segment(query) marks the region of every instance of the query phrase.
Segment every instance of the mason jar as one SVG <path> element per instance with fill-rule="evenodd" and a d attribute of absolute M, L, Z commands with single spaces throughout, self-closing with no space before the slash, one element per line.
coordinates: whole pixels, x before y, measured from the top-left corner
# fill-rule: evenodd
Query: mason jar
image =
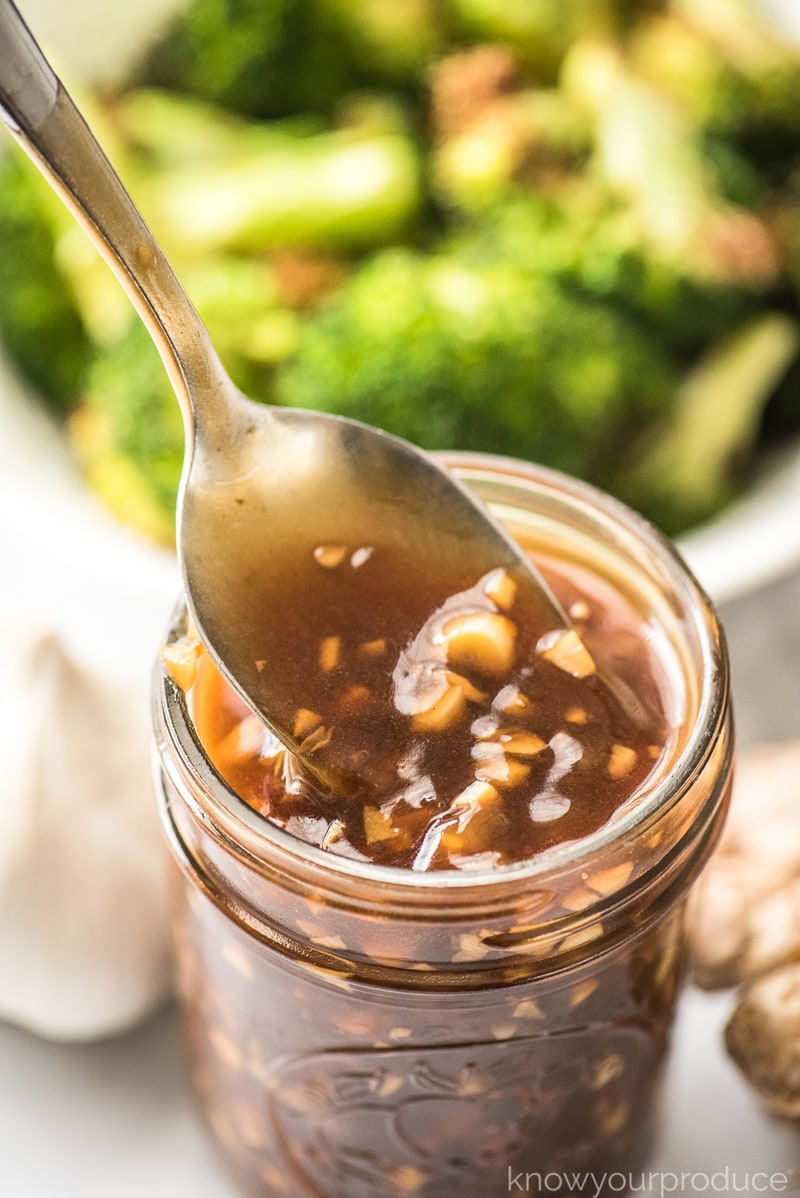
<path fill-rule="evenodd" d="M 422 873 L 335 856 L 294 837 L 257 814 L 224 783 L 201 745 L 186 697 L 158 666 L 154 675 L 154 711 L 161 813 L 174 860 L 172 899 L 178 984 L 196 1093 L 211 1134 L 245 1195 L 302 1198 L 489 1198 L 515 1192 L 551 1193 L 577 1173 L 595 1194 L 620 1193 L 620 1180 L 642 1166 L 659 1119 L 658 1094 L 686 956 L 684 917 L 686 898 L 714 843 L 729 796 L 732 744 L 728 667 L 723 639 L 709 601 L 670 544 L 636 514 L 585 484 L 520 462 L 480 455 L 447 455 L 445 461 L 527 545 L 553 558 L 578 564 L 632 602 L 668 667 L 677 732 L 645 788 L 597 831 L 515 865 L 469 873 L 453 870 Z M 178 606 L 167 639 L 185 631 L 185 608 Z"/>

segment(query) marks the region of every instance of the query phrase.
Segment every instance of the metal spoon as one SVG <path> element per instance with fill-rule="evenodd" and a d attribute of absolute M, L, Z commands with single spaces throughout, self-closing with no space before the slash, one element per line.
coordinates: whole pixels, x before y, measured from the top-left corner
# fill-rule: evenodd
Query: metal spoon
<path fill-rule="evenodd" d="M 297 710 L 315 710 L 324 696 L 303 646 L 312 613 L 320 629 L 367 627 L 380 603 L 390 613 L 393 634 L 402 648 L 436 606 L 501 566 L 511 571 L 525 595 L 526 620 L 540 632 L 569 626 L 566 617 L 518 547 L 471 494 L 429 456 L 405 442 L 355 422 L 314 412 L 264 406 L 245 398 L 228 378 L 200 319 L 133 202 L 11 1 L 0 0 L 0 111 L 7 125 L 88 233 L 122 283 L 159 349 L 182 409 L 186 434 L 186 451 L 179 505 L 178 549 L 191 615 L 216 664 L 250 707 L 261 716 L 289 748 L 302 754 L 308 731 Z M 330 787 L 348 781 L 349 763 L 337 756 L 335 738 L 312 762 L 313 771 Z M 356 661 L 336 661 L 337 680 L 345 688 Z M 370 749 L 370 728 L 359 732 L 365 748 Z M 334 591 L 327 585 L 338 569 Z"/>

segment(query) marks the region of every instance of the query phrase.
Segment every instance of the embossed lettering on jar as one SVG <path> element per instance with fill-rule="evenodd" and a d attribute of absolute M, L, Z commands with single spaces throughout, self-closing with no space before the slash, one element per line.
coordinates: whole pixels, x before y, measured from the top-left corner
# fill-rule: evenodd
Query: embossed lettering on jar
<path fill-rule="evenodd" d="M 261 817 L 225 783 L 202 748 L 183 693 L 157 668 L 154 701 L 162 811 L 174 857 L 174 921 L 179 983 L 195 1084 L 206 1120 L 244 1194 L 329 1198 L 454 1198 L 492 1198 L 508 1192 L 509 1177 L 518 1173 L 625 1172 L 642 1163 L 658 1122 L 657 1096 L 684 960 L 683 902 L 713 843 L 729 794 L 731 739 L 727 662 L 718 626 L 707 600 L 665 541 L 627 510 L 582 484 L 523 464 L 485 457 L 450 455 L 447 461 L 496 511 L 525 545 L 585 587 L 585 602 L 609 587 L 639 614 L 639 632 L 657 659 L 673 734 L 644 788 L 587 836 L 546 849 L 529 860 L 491 870 L 418 872 L 335 855 L 303 842 Z M 183 631 L 184 612 L 177 612 L 171 637 Z"/>

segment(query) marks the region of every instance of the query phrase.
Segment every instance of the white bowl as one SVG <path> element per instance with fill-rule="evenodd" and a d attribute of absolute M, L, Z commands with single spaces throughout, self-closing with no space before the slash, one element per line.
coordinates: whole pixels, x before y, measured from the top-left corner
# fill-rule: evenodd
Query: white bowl
<path fill-rule="evenodd" d="M 679 539 L 679 545 L 704 587 L 718 603 L 740 596 L 789 571 L 800 561 L 800 443 L 766 459 L 747 495 L 707 525 Z M 46 48 L 57 47 L 56 60 L 74 77 L 104 85 L 122 77 L 160 27 L 188 0 L 140 0 L 134 5 L 111 4 L 106 0 L 18 0 L 20 9 Z M 102 557 L 114 543 L 120 569 L 124 560 L 130 563 L 131 581 L 139 592 L 148 588 L 162 598 L 167 578 L 164 553 L 150 549 L 123 528 L 114 533 L 112 520 L 101 513 L 83 493 L 78 503 L 74 493 L 64 510 L 80 509 L 81 542 L 90 556 Z M 795 0 L 758 0 L 770 20 L 800 42 L 800 4 Z M 24 437 L 30 469 L 36 474 L 29 427 Z M 51 432 L 47 437 L 49 459 L 56 453 Z M 12 452 L 13 434 L 6 438 L 6 452 Z M 30 424 L 17 413 L 14 425 Z M 69 470 L 56 472 L 64 485 Z"/>
<path fill-rule="evenodd" d="M 693 530 L 679 539 L 679 547 L 702 584 L 716 602 L 723 602 L 743 595 L 787 573 L 800 563 L 800 444 L 795 442 L 765 456 L 759 467 L 756 478 L 743 497 L 706 525 Z"/>

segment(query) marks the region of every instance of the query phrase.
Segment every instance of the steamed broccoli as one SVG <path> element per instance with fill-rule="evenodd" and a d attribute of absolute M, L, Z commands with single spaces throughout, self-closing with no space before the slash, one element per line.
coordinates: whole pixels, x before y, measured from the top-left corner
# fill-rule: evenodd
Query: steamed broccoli
<path fill-rule="evenodd" d="M 184 274 L 184 283 L 235 383 L 247 394 L 256 399 L 269 400 L 273 368 L 294 350 L 298 333 L 298 315 L 285 303 L 285 295 L 290 285 L 274 264 L 258 259 L 220 255 L 190 264 Z M 301 271 L 300 263 L 281 263 L 285 274 Z"/>
<path fill-rule="evenodd" d="M 677 382 L 673 368 L 653 337 L 636 320 L 508 256 L 479 261 L 469 237 L 430 255 L 408 251 L 385 251 L 355 273 L 349 284 L 301 328 L 297 350 L 278 373 L 276 395 L 283 403 L 335 411 L 381 426 L 429 448 L 477 449 L 530 457 L 570 471 L 596 476 L 602 472 L 604 456 L 626 429 L 636 429 L 645 417 L 667 404 Z"/>
<path fill-rule="evenodd" d="M 779 278 L 782 268 L 779 248 L 767 223 L 756 213 L 739 208 L 726 200 L 708 159 L 704 156 L 702 137 L 687 113 L 680 110 L 659 90 L 637 77 L 619 49 L 602 42 L 577 42 L 565 60 L 563 85 L 573 101 L 584 105 L 594 121 L 591 172 L 605 188 L 626 205 L 645 239 L 662 257 L 679 264 L 697 280 L 740 286 L 758 293 L 767 291 Z"/>
<path fill-rule="evenodd" d="M 72 415 L 69 427 L 71 444 L 91 486 L 117 515 L 153 539 L 169 545 L 174 538 L 174 515 L 183 454 L 183 427 L 179 407 L 158 354 L 144 326 L 136 319 L 123 338 L 99 352 L 88 375 L 85 403 Z"/>
<path fill-rule="evenodd" d="M 143 178 L 137 195 L 161 241 L 173 255 L 206 255 L 222 248 L 257 252 L 279 245 L 367 248 L 398 238 L 414 224 L 422 205 L 418 152 L 393 107 L 383 105 L 383 125 L 375 116 L 377 105 L 347 128 L 321 131 L 314 127 L 239 121 L 207 104 L 148 90 L 131 95 L 117 106 L 117 122 L 138 147 Z"/>
<path fill-rule="evenodd" d="M 329 112 L 353 82 L 354 68 L 341 20 L 326 0 L 198 0 L 192 0 L 187 9 L 176 18 L 167 33 L 149 53 L 138 72 L 140 82 L 185 92 L 247 116 L 265 118 L 301 112 Z"/>
<path fill-rule="evenodd" d="M 138 82 L 185 92 L 250 117 L 269 118 L 301 113 L 331 114 L 343 97 L 356 88 L 387 84 L 417 94 L 426 69 L 445 45 L 449 7 L 440 0 L 206 0 L 192 0 L 185 12 L 178 15 L 138 69 Z"/>
<path fill-rule="evenodd" d="M 766 401 L 797 354 L 800 336 L 797 323 L 784 314 L 772 313 L 757 317 L 715 346 L 683 381 L 670 414 L 651 428 L 636 447 L 636 461 L 623 465 L 613 480 L 614 490 L 630 503 L 644 509 L 666 532 L 679 532 L 710 517 L 740 492 L 743 468 L 755 442 Z"/>
<path fill-rule="evenodd" d="M 169 543 L 173 537 L 174 511 L 183 453 L 183 429 L 179 407 L 164 367 L 145 328 L 131 310 L 125 332 L 96 349 L 82 401 L 69 423 L 70 441 L 91 485 L 117 514 L 158 541 Z M 266 262 L 248 258 L 220 257 L 189 264 L 183 280 L 236 384 L 253 399 L 269 400 L 273 367 L 293 350 L 297 335 L 297 316 L 281 302 L 276 272 Z"/>
<path fill-rule="evenodd" d="M 635 318 L 508 253 L 498 253 L 484 233 L 446 240 L 433 252 L 390 249 L 374 256 L 314 311 L 299 320 L 277 303 L 274 278 L 234 259 L 211 270 L 199 267 L 187 282 L 235 378 L 250 394 L 269 401 L 340 412 L 391 430 L 429 448 L 471 448 L 532 457 L 569 471 L 602 478 L 608 453 L 666 408 L 677 382 L 676 372 L 652 335 Z M 182 430 L 177 404 L 148 336 L 136 322 L 121 341 L 104 349 L 90 372 L 87 401 L 71 424 L 73 443 L 91 482 L 116 510 L 163 541 L 169 533 L 181 462 Z"/>
<path fill-rule="evenodd" d="M 486 42 L 511 46 L 539 82 L 554 82 L 562 59 L 568 47 L 576 38 L 589 34 L 613 35 L 618 29 L 618 16 L 614 0 L 573 0 L 569 3 L 555 0 L 448 0 L 454 25 L 462 37 L 471 41 Z"/>
<path fill-rule="evenodd" d="M 477 229 L 450 238 L 433 255 L 397 251 L 376 256 L 300 332 L 297 351 L 279 371 L 276 392 L 283 402 L 341 412 L 383 426 L 430 448 L 465 447 L 528 457 L 588 478 L 623 496 L 672 533 L 710 516 L 739 491 L 768 400 L 798 351 L 797 322 L 779 312 L 764 313 L 762 296 L 739 282 L 696 279 L 682 259 L 656 255 L 626 211 L 573 198 L 573 207 L 519 198 L 495 210 Z"/>
<path fill-rule="evenodd" d="M 527 457 L 591 479 L 623 495 L 674 532 L 713 511 L 738 485 L 735 468 L 750 450 L 766 398 L 797 348 L 794 326 L 783 316 L 763 317 L 752 336 L 743 331 L 730 353 L 721 349 L 682 385 L 686 357 L 719 337 L 751 310 L 738 294 L 690 292 L 691 283 L 664 268 L 660 276 L 637 248 L 628 246 L 612 220 L 577 223 L 554 205 L 511 202 L 481 227 L 444 238 L 431 251 L 392 249 L 375 254 L 315 307 L 299 316 L 281 304 L 280 269 L 233 257 L 196 265 L 186 281 L 235 379 L 250 395 L 272 402 L 338 412 L 392 431 L 426 447 L 475 449 Z M 165 540 L 180 471 L 182 430 L 167 378 L 144 331 L 136 325 L 120 343 L 106 348 L 90 375 L 89 398 L 72 426 L 74 443 L 91 480 L 114 508 Z M 281 270 L 314 273 L 322 264 L 290 259 Z M 703 464 L 690 486 L 682 462 Z M 683 299 L 694 301 L 684 328 L 679 323 Z M 699 440 L 697 429 L 714 428 Z"/>
<path fill-rule="evenodd" d="M 759 296 L 777 283 L 782 269 L 779 246 L 766 218 L 755 207 L 763 202 L 768 213 L 773 205 L 769 188 L 740 147 L 699 123 L 691 107 L 678 104 L 672 94 L 651 83 L 620 43 L 585 37 L 572 43 L 562 61 L 559 88 L 526 87 L 519 62 L 507 47 L 477 47 L 442 58 L 433 74 L 431 102 L 435 140 L 432 162 L 432 186 L 447 212 L 493 212 L 515 194 L 539 201 L 547 197 L 577 220 L 576 237 L 585 236 L 587 221 L 613 207 L 618 215 L 616 236 L 652 259 L 657 271 L 665 268 L 697 285 L 698 290 L 728 288 Z M 718 67 L 719 57 L 697 31 L 686 31 Z M 647 28 L 666 31 L 679 24 L 662 17 Z M 660 48 L 665 38 L 652 34 Z"/>
<path fill-rule="evenodd" d="M 798 369 L 785 369 L 795 351 L 800 282 L 797 182 L 800 160 L 799 55 L 756 26 L 745 0 L 305 0 L 192 0 L 144 67 L 143 79 L 163 86 L 125 93 L 101 113 L 124 176 L 191 294 L 236 382 L 254 398 L 344 412 L 398 432 L 428 447 L 478 448 L 537 458 L 617 490 L 674 531 L 712 511 L 740 485 L 735 466 L 747 459 L 761 423 L 799 423 Z M 163 540 L 170 537 L 183 438 L 177 405 L 148 336 L 131 319 L 124 295 L 68 221 L 0 183 L 0 315 L 5 337 L 42 389 L 73 396 L 90 350 L 96 360 L 70 431 L 91 479 L 113 505 Z"/>
<path fill-rule="evenodd" d="M 590 126 L 582 111 L 556 88 L 523 88 L 519 62 L 507 46 L 478 46 L 442 58 L 431 73 L 431 111 L 435 143 L 432 160 L 432 184 L 437 197 L 449 208 L 483 212 L 504 199 L 515 184 L 522 183 L 528 192 L 548 193 L 558 188 L 564 177 L 579 171 L 590 150 Z"/>
<path fill-rule="evenodd" d="M 696 126 L 713 137 L 724 139 L 740 150 L 766 180 L 785 181 L 794 171 L 793 161 L 800 150 L 800 112 L 796 101 L 800 75 L 800 50 L 768 30 L 761 6 L 750 0 L 676 0 L 671 11 L 641 25 L 637 30 L 632 49 L 632 61 L 637 72 L 682 106 Z"/>
<path fill-rule="evenodd" d="M 321 0 L 339 21 L 342 34 L 360 79 L 369 84 L 389 84 L 417 89 L 427 67 L 444 48 L 447 10 L 441 0 Z"/>
<path fill-rule="evenodd" d="M 91 357 L 91 347 L 70 291 L 54 261 L 55 243 L 51 228 L 40 208 L 38 197 L 42 182 L 28 161 L 15 154 L 8 154 L 0 167 L 0 333 L 9 356 L 19 371 L 56 411 L 66 411 L 76 398 Z"/>
<path fill-rule="evenodd" d="M 599 241 L 575 244 L 569 224 L 560 230 L 552 212 L 549 238 L 545 213 L 535 237 L 528 208 L 511 206 L 493 226 L 453 239 L 433 255 L 391 250 L 373 258 L 300 332 L 297 350 L 279 370 L 275 393 L 282 402 L 338 412 L 388 429 L 429 448 L 465 448 L 530 458 L 595 481 L 629 501 L 672 533 L 709 517 L 738 493 L 769 397 L 795 357 L 800 339 L 796 320 L 776 311 L 740 320 L 749 310 L 731 296 L 727 305 L 706 293 L 674 344 L 685 352 L 691 340 L 692 320 L 704 319 L 707 352 L 686 374 L 684 353 L 670 353 L 653 296 L 645 303 L 649 264 L 631 254 L 626 280 L 624 256 L 607 241 L 610 294 L 600 299 Z M 668 308 L 673 321 L 688 281 L 665 274 Z M 625 308 L 625 290 L 638 301 Z"/>
<path fill-rule="evenodd" d="M 658 91 L 634 75 L 619 46 L 587 39 L 574 44 L 564 60 L 562 87 L 551 90 L 522 88 L 512 54 L 495 47 L 455 55 L 439 63 L 432 88 L 438 142 L 433 161 L 435 187 L 449 209 L 480 215 L 488 231 L 487 251 L 526 256 L 532 270 L 560 275 L 570 284 L 627 309 L 655 332 L 668 349 L 690 355 L 762 305 L 765 296 L 786 283 L 781 248 L 767 221 L 741 205 L 742 198 L 752 198 L 752 170 L 730 144 L 718 142 L 714 157 L 690 120 Z"/>
<path fill-rule="evenodd" d="M 620 309 L 657 339 L 663 350 L 683 363 L 757 309 L 763 301 L 760 291 L 731 280 L 697 277 L 690 262 L 655 243 L 629 208 L 594 188 L 579 187 L 553 201 L 518 196 L 495 209 L 490 219 L 483 221 L 481 237 L 468 240 L 469 253 L 481 262 L 504 257 L 515 261 L 531 272 L 556 277 L 567 288 Z"/>

